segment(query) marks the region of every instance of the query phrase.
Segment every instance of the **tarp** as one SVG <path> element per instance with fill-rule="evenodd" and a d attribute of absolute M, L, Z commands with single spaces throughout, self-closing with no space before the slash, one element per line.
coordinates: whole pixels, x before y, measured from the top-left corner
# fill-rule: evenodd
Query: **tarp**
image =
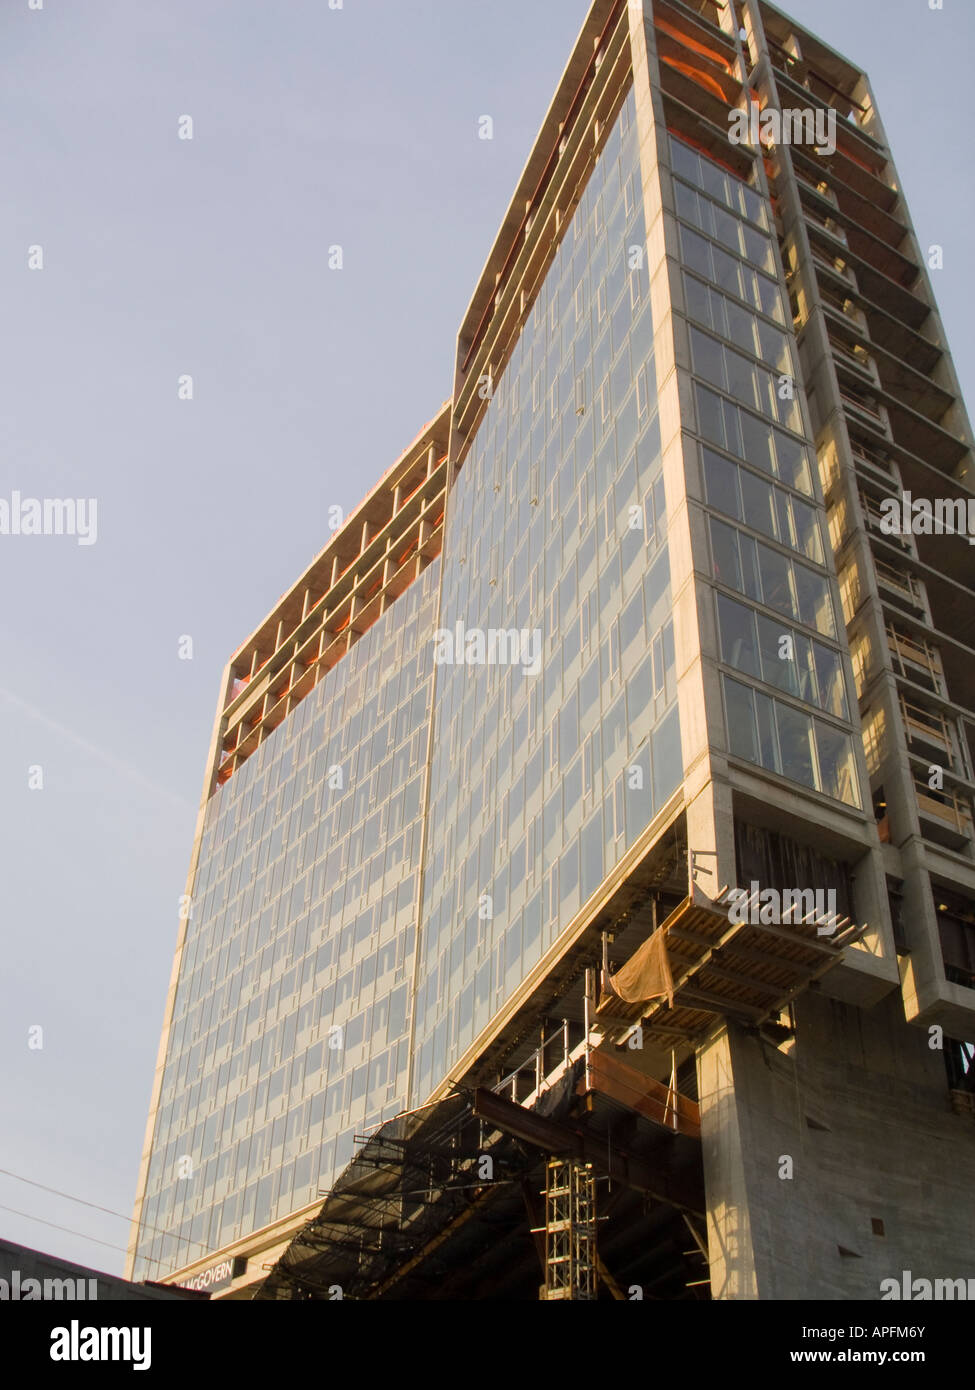
<path fill-rule="evenodd" d="M 666 995 L 669 1006 L 673 1007 L 673 982 L 666 945 L 666 928 L 662 925 L 650 937 L 614 975 L 602 971 L 599 1010 L 611 1005 L 614 998 L 629 1004 L 643 1003 Z"/>

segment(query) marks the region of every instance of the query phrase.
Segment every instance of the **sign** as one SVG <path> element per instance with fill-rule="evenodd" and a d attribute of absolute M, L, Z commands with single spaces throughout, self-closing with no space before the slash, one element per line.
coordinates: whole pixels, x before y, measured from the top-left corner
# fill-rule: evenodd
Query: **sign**
<path fill-rule="evenodd" d="M 227 1287 L 235 1276 L 234 1267 L 236 1262 L 231 1259 L 227 1259 L 187 1279 L 181 1280 L 177 1286 L 193 1290 L 208 1292 L 213 1292 Z"/>

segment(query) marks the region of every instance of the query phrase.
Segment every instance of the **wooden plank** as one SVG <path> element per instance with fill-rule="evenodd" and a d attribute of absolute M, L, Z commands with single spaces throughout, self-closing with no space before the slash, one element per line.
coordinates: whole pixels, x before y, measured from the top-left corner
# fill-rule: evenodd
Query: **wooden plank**
<path fill-rule="evenodd" d="M 786 942 L 791 945 L 812 951 L 827 956 L 838 956 L 838 953 L 833 946 L 827 944 L 822 940 L 806 937 L 774 925 L 751 922 L 742 925 L 741 932 L 754 931 L 772 938 Z"/>
<path fill-rule="evenodd" d="M 722 959 L 726 952 L 730 956 L 740 957 L 756 964 L 771 966 L 791 972 L 798 968 L 809 968 L 805 963 L 783 955 L 769 948 L 760 949 L 742 944 L 736 939 L 726 944 L 721 953 Z"/>
<path fill-rule="evenodd" d="M 683 927 L 678 927 L 674 927 L 668 928 L 667 932 L 668 938 L 673 937 L 682 941 L 705 948 L 709 948 L 712 944 L 711 938 L 692 932 Z"/>
<path fill-rule="evenodd" d="M 757 1020 L 765 1016 L 769 1010 L 754 1006 L 700 989 L 695 986 L 686 986 L 679 992 L 691 1002 L 698 999 L 708 1006 L 709 1011 L 720 1013 L 743 1013 L 753 1016 Z"/>
<path fill-rule="evenodd" d="M 706 966 L 702 967 L 702 972 L 707 971 L 728 982 L 762 993 L 777 997 L 783 988 L 787 989 L 791 987 L 789 982 L 777 984 L 772 982 L 760 980 L 755 977 L 741 975 L 711 961 Z"/>

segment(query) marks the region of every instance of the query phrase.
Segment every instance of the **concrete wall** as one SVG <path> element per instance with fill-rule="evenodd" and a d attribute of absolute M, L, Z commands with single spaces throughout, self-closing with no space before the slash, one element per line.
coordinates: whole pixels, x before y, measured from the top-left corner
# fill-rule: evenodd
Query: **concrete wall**
<path fill-rule="evenodd" d="M 970 1173 L 975 1151 L 975 1124 L 950 1108 L 942 1054 L 930 1048 L 928 1031 L 906 1026 L 896 993 L 867 1012 L 829 998 L 814 989 L 796 1004 L 797 1037 L 778 1049 L 736 1029 L 719 1032 L 699 1054 L 698 1062 L 714 1298 L 880 1300 L 882 1280 L 910 1270 L 915 1278 L 975 1278 L 975 1201 Z M 786 1155 L 792 1159 L 792 1178 L 780 1177 Z M 883 1235 L 873 1231 L 873 1220 L 883 1222 Z"/>

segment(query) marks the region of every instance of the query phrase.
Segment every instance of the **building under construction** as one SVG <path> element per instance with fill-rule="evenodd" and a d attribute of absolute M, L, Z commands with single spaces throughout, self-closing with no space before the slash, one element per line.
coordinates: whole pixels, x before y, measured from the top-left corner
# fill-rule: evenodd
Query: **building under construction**
<path fill-rule="evenodd" d="M 968 1168 L 975 1154 L 975 650 L 975 565 L 963 524 L 972 493 L 972 437 L 926 270 L 867 76 L 814 35 L 762 0 L 594 0 L 459 329 L 451 397 L 228 663 L 218 705 L 146 1132 L 127 1273 L 246 1299 L 876 1299 L 890 1276 L 971 1277 L 975 1215 Z M 891 525 L 925 498 L 939 526 Z"/>

